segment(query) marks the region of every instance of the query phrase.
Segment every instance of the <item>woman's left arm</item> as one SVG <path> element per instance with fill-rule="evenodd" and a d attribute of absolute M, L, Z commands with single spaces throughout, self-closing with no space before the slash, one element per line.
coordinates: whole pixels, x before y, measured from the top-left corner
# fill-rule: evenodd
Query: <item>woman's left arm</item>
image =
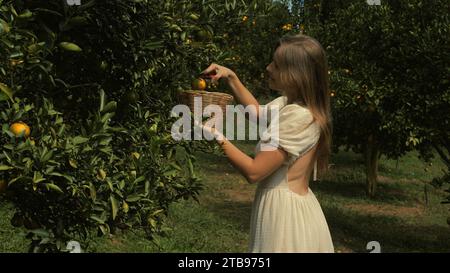
<path fill-rule="evenodd" d="M 222 136 L 222 139 L 218 138 L 217 141 L 233 166 L 235 166 L 250 184 L 258 183 L 279 168 L 287 158 L 287 152 L 280 148 L 273 151 L 261 151 L 257 153 L 254 159 L 244 153 L 226 138 Z"/>

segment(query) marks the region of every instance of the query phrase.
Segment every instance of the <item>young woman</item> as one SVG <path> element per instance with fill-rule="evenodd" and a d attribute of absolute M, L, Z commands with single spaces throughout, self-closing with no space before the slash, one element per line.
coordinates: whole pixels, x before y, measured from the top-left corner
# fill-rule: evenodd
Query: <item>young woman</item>
<path fill-rule="evenodd" d="M 305 35 L 300 34 L 292 36 L 284 36 L 280 40 L 273 56 L 273 60 L 267 67 L 269 87 L 280 92 L 280 96 L 266 105 L 279 107 L 278 119 L 270 122 L 278 122 L 278 133 L 272 132 L 270 124 L 264 135 L 265 139 L 260 140 L 257 145 L 255 158 L 251 158 L 241 151 L 214 128 L 202 125 L 204 131 L 213 134 L 232 164 L 243 174 L 249 183 L 257 185 L 251 216 L 249 252 L 335 252 L 328 226 L 320 205 L 314 194 L 309 187 L 310 176 L 313 170 L 315 176 L 317 166 L 320 172 L 327 170 L 331 141 L 331 121 L 329 91 L 328 68 L 325 52 L 318 41 Z M 256 116 L 262 113 L 258 102 L 242 83 L 233 71 L 217 64 L 212 64 L 201 73 L 211 75 L 213 81 L 224 78 L 231 88 L 237 101 L 246 106 L 251 105 L 256 106 Z M 278 144 L 273 150 L 261 149 L 261 145 L 270 145 L 270 138 Z"/>

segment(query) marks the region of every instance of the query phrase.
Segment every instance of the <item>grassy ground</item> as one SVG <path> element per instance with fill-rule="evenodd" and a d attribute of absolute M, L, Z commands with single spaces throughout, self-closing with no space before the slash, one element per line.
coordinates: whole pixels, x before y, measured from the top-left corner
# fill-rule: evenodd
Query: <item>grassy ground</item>
<path fill-rule="evenodd" d="M 378 241 L 381 245 L 381 252 L 450 252 L 450 227 L 445 223 L 449 213 L 448 208 L 439 203 L 443 198 L 443 193 L 433 188 L 429 183 L 433 177 L 440 174 L 443 165 L 437 160 L 425 171 L 425 165 L 418 160 L 415 153 L 411 153 L 397 161 L 381 158 L 379 170 L 378 196 L 371 201 L 365 197 L 363 163 L 361 157 L 351 152 L 342 151 L 332 157 L 333 165 L 329 174 L 319 182 L 309 185 L 318 199 L 326 216 L 337 252 L 368 252 L 365 247 L 369 241 Z M 243 177 L 237 173 L 223 155 L 211 155 L 199 152 L 197 166 L 205 184 L 205 189 L 197 203 L 191 200 L 176 203 L 171 206 L 171 213 L 167 220 L 168 237 L 157 237 L 155 242 L 148 242 L 140 232 L 120 234 L 110 238 L 100 238 L 93 242 L 91 251 L 100 252 L 246 252 L 247 248 L 251 207 L 255 186 L 247 184 Z M 26 243 L 17 230 L 10 227 L 9 221 L 14 209 L 4 202 L 0 204 L 0 252 L 26 252 Z M 249 154 L 253 156 L 254 142 L 234 142 Z"/>

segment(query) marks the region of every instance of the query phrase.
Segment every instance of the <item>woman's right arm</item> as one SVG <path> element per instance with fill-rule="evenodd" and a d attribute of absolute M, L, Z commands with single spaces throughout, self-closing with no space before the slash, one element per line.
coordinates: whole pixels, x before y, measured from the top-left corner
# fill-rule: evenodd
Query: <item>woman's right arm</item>
<path fill-rule="evenodd" d="M 250 107 L 250 114 L 253 115 L 259 116 L 259 103 L 249 90 L 244 86 L 238 77 L 235 72 L 234 72 L 228 68 L 212 63 L 207 69 L 202 72 L 204 74 L 217 73 L 211 75 L 211 80 L 216 81 L 221 78 L 226 80 L 232 91 L 237 101 L 245 106 L 251 105 L 255 107 Z M 256 110 L 256 113 L 252 112 Z"/>

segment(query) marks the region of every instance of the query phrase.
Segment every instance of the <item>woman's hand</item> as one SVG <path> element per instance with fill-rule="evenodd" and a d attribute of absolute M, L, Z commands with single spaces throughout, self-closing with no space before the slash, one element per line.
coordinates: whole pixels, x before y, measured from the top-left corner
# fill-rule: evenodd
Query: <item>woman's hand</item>
<path fill-rule="evenodd" d="M 202 74 L 211 76 L 213 80 L 217 80 L 221 78 L 227 78 L 227 83 L 231 90 L 235 99 L 235 101 L 241 104 L 245 107 L 251 105 L 255 106 L 250 108 L 250 117 L 259 117 L 259 103 L 253 95 L 242 83 L 237 75 L 231 70 L 227 68 L 214 63 L 202 72 Z M 252 110 L 256 108 L 256 111 Z"/>
<path fill-rule="evenodd" d="M 209 76 L 212 81 L 216 83 L 218 82 L 218 80 L 222 78 L 228 81 L 231 78 L 236 76 L 235 72 L 228 68 L 214 63 L 212 63 L 208 68 L 201 72 L 201 75 L 204 75 Z"/>

